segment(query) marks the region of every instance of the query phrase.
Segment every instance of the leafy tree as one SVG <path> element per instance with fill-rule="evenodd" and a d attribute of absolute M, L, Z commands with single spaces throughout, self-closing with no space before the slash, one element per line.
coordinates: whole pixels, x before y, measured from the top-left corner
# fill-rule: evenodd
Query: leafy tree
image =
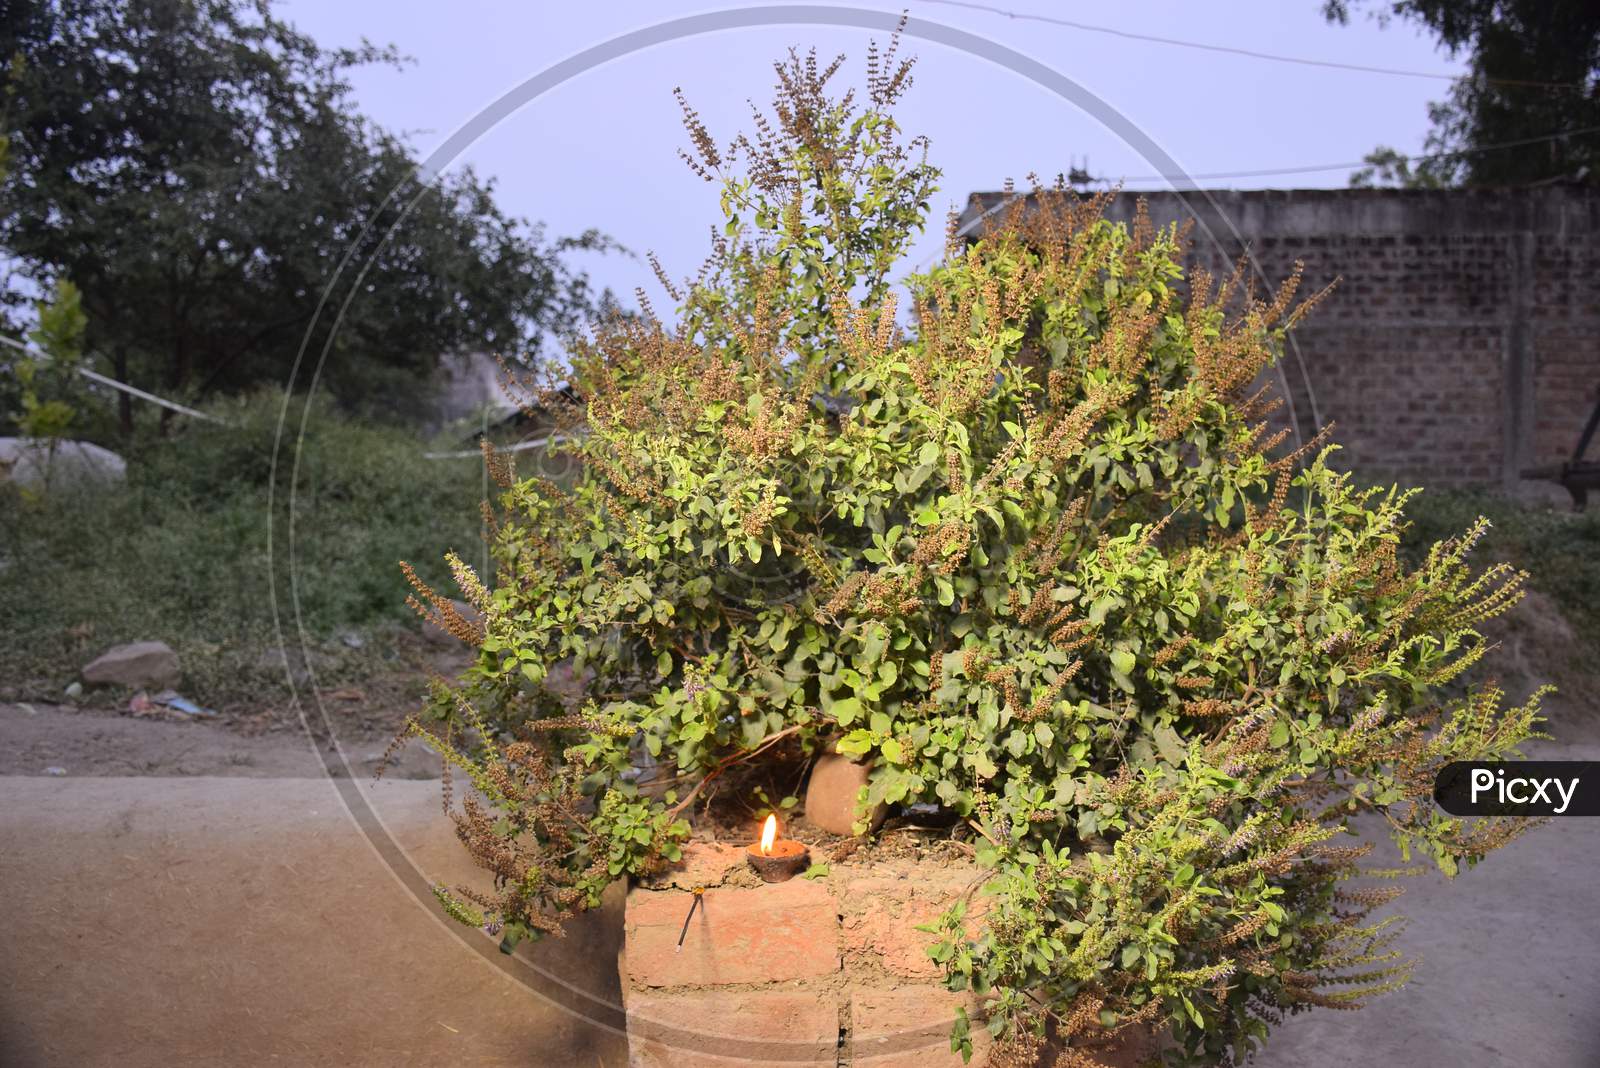
<path fill-rule="evenodd" d="M 1471 74 L 1455 84 L 1447 100 L 1430 105 L 1431 129 L 1424 154 L 1437 157 L 1419 161 L 1413 170 L 1395 149 L 1383 146 L 1367 158 L 1372 166 L 1352 177 L 1352 185 L 1389 184 L 1423 188 L 1456 185 L 1513 185 L 1554 178 L 1578 178 L 1600 184 L 1600 6 L 1589 0 L 1378 0 L 1374 14 L 1383 23 L 1398 17 L 1419 23 L 1438 36 L 1440 45 L 1452 56 L 1466 54 Z M 1325 0 L 1324 13 L 1329 20 L 1344 25 L 1365 0 Z M 1472 149 L 1558 134 L 1548 141 L 1510 149 L 1478 151 Z"/>
<path fill-rule="evenodd" d="M 1411 158 L 1395 149 L 1383 146 L 1368 154 L 1365 159 L 1367 165 L 1353 172 L 1349 181 L 1350 187 L 1363 188 L 1386 186 L 1417 189 L 1426 188 L 1444 188 L 1450 183 L 1434 160 L 1419 160 L 1414 168 Z"/>
<path fill-rule="evenodd" d="M 911 285 L 916 328 L 902 332 L 879 269 L 903 255 L 934 176 L 891 118 L 908 71 L 874 53 L 865 101 L 825 91 L 832 69 L 801 56 L 779 66 L 779 97 L 736 162 L 689 115 L 695 165 L 724 181 L 724 240 L 671 323 L 647 317 L 606 326 L 572 357 L 585 427 L 558 446 L 581 464 L 564 484 L 492 463 L 504 491 L 493 524 L 493 577 L 448 558 L 471 615 L 414 577 L 415 608 L 479 649 L 477 662 L 410 725 L 477 787 L 456 814 L 463 843 L 495 878 L 495 893 L 439 891 L 449 914 L 516 939 L 554 928 L 620 876 L 647 872 L 675 856 L 703 797 L 744 793 L 737 777 L 780 755 L 836 748 L 873 762 L 861 806 L 935 803 L 954 815 L 988 872 L 989 909 L 970 933 L 958 906 L 929 938 L 952 988 L 985 993 L 1002 1064 L 1030 1064 L 1048 1034 L 1077 1066 L 1129 1028 L 1168 1030 L 1183 1064 L 1241 1061 L 1282 1014 L 1317 1005 L 1349 1008 L 1405 979 L 1390 922 L 1368 920 L 1389 890 L 1350 887 L 1375 831 L 1453 874 L 1528 825 L 1448 819 L 1431 804 L 1432 777 L 1446 762 L 1511 753 L 1536 725 L 1540 695 L 1509 709 L 1497 690 L 1460 681 L 1490 646 L 1476 627 L 1515 603 L 1523 576 L 1502 565 L 1476 574 L 1465 560 L 1484 524 L 1408 568 L 1397 553 L 1407 494 L 1358 489 L 1321 454 L 1287 452 L 1266 431 L 1270 400 L 1250 388 L 1303 310 L 1292 280 L 1267 297 L 1186 273 L 1178 230 L 1107 222 L 1102 201 L 1042 188 Z M 641 751 L 674 769 L 683 793 L 656 799 L 635 781 Z M 586 684 L 580 696 L 553 683 L 563 661 Z M 970 1050 L 965 1021 L 951 1037 Z"/>
<path fill-rule="evenodd" d="M 18 356 L 11 365 L 20 395 L 19 410 L 14 417 L 19 431 L 26 437 L 56 440 L 66 436 L 77 413 L 71 399 L 81 392 L 76 389 L 76 372 L 82 356 L 82 340 L 87 324 L 81 308 L 81 295 L 72 283 L 63 279 L 58 281 L 51 299 L 36 303 L 37 326 L 27 337 L 45 356 L 41 359 L 29 353 Z"/>
<path fill-rule="evenodd" d="M 81 294 L 68 278 L 57 278 L 51 298 L 35 302 L 35 328 L 29 332 L 28 339 L 44 356 L 43 360 L 31 352 L 6 354 L 13 380 L 0 387 L 0 411 L 8 415 L 22 436 L 55 441 L 65 436 L 79 414 L 75 402 L 83 398 L 75 375 L 82 358 L 82 339 L 87 324 L 81 308 Z M 0 107 L 0 128 L 4 127 L 15 92 L 16 79 L 26 65 L 19 55 L 11 57 Z M 0 182 L 4 182 L 8 169 L 10 138 L 0 129 Z M 0 305 L 0 328 L 10 328 Z"/>
<path fill-rule="evenodd" d="M 495 207 L 492 185 L 468 172 L 423 186 L 405 143 L 361 117 L 351 103 L 347 74 L 359 64 L 395 61 L 393 53 L 370 46 L 326 51 L 276 17 L 265 0 L 6 0 L 0 24 L 0 55 L 14 56 L 7 134 L 11 175 L 0 194 L 0 241 L 35 285 L 68 276 L 81 288 L 89 324 L 84 348 L 109 359 L 114 376 L 185 398 L 284 380 L 323 291 L 347 250 L 368 270 L 347 270 L 327 307 L 336 312 L 348 297 L 326 383 L 347 402 L 398 391 L 448 351 L 489 349 L 531 359 L 543 333 L 571 328 L 591 300 L 586 280 L 562 267 L 557 255 L 569 246 L 601 243 L 595 234 L 556 243 Z M 325 314 L 311 340 L 316 353 L 329 338 L 334 315 Z M 133 418 L 124 400 L 124 429 Z"/>

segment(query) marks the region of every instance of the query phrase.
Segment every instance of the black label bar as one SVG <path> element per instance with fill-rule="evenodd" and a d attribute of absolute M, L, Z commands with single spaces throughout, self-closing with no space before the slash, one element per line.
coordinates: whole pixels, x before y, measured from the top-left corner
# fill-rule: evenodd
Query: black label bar
<path fill-rule="evenodd" d="M 1481 762 L 1454 762 L 1442 768 L 1435 782 L 1434 800 L 1446 813 L 1458 816 L 1600 816 L 1600 761 L 1485 761 Z"/>

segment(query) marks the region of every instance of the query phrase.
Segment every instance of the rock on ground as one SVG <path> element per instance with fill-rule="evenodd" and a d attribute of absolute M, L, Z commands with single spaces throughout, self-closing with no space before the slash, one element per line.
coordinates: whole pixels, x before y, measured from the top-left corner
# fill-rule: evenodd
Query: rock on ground
<path fill-rule="evenodd" d="M 83 679 L 92 684 L 125 686 L 132 688 L 162 688 L 175 686 L 182 676 L 177 655 L 166 643 L 158 641 L 142 641 L 112 647 L 81 670 Z"/>
<path fill-rule="evenodd" d="M 26 487 L 59 486 L 98 482 L 119 483 L 125 479 L 126 464 L 122 457 L 111 451 L 91 443 L 67 440 L 56 442 L 53 451 L 48 441 L 28 438 L 0 437 L 0 483 L 10 481 Z"/>

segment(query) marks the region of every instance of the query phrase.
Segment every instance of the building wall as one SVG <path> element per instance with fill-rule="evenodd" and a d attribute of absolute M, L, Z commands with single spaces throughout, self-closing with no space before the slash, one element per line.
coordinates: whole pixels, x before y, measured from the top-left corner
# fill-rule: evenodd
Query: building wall
<path fill-rule="evenodd" d="M 500 368 L 493 355 L 485 353 L 454 353 L 442 355 L 433 378 L 430 410 L 433 426 L 441 427 L 465 420 L 480 418 L 486 413 L 490 424 L 497 424 L 509 416 L 517 407 L 502 385 Z"/>
<path fill-rule="evenodd" d="M 1493 485 L 1519 490 L 1523 468 L 1558 464 L 1569 457 L 1600 388 L 1600 192 L 1565 186 L 1510 190 L 1291 190 L 1122 194 L 1111 207 L 1112 218 L 1130 219 L 1141 195 L 1158 223 L 1194 217 L 1194 261 L 1222 274 L 1247 250 L 1264 280 L 1275 286 L 1300 260 L 1305 266 L 1304 294 L 1339 280 L 1333 293 L 1298 329 L 1282 366 L 1301 434 L 1332 420 L 1343 463 L 1365 477 L 1425 485 Z M 1001 199 L 997 194 L 977 194 L 969 218 Z"/>

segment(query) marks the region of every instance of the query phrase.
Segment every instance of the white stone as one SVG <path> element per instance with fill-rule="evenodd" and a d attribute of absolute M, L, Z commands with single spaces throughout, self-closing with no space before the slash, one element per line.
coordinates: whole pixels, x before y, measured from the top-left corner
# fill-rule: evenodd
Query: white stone
<path fill-rule="evenodd" d="M 126 462 L 114 452 L 87 442 L 64 440 L 53 443 L 42 439 L 0 437 L 0 482 L 12 482 L 29 488 L 87 483 L 121 483 L 125 478 Z"/>

